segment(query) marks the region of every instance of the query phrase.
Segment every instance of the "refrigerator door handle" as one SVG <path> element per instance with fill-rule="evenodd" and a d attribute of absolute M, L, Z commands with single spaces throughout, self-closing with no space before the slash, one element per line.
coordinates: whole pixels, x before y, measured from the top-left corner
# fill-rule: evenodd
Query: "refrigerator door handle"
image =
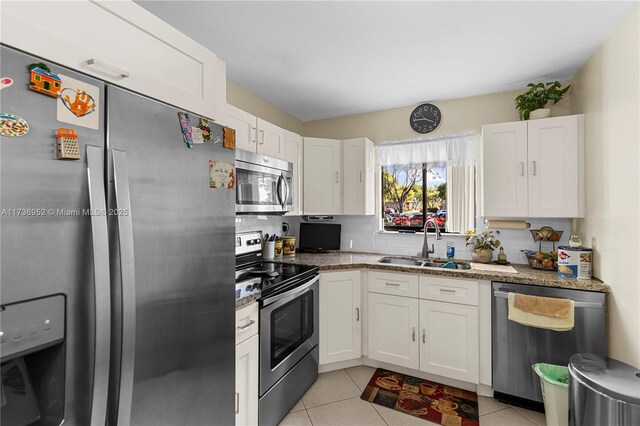
<path fill-rule="evenodd" d="M 93 258 L 95 297 L 94 354 L 94 365 L 90 425 L 106 425 L 107 402 L 109 379 L 111 320 L 110 280 L 109 271 L 110 266 L 109 259 L 106 200 L 104 182 L 104 173 L 102 155 L 102 149 L 96 146 L 86 145 L 87 172 L 91 218 L 91 227 Z"/>
<path fill-rule="evenodd" d="M 129 183 L 126 152 L 121 150 L 113 149 L 112 151 L 116 209 L 113 214 L 117 214 L 119 251 L 120 257 L 121 290 L 122 298 L 121 302 L 122 310 L 122 344 L 119 399 L 118 408 L 118 425 L 129 425 L 131 416 L 135 353 L 136 333 L 136 294 L 133 237 Z"/>

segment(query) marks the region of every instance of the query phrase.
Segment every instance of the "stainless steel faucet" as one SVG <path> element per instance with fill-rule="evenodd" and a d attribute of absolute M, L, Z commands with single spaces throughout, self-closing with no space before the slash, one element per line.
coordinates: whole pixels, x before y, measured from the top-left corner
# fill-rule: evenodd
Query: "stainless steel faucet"
<path fill-rule="evenodd" d="M 428 245 L 427 228 L 429 223 L 431 222 L 435 229 L 436 236 L 436 240 L 440 240 L 442 239 L 438 224 L 436 223 L 435 219 L 431 218 L 426 220 L 423 228 L 424 236 L 422 252 L 422 258 L 429 258 L 429 254 L 433 254 L 435 251 L 433 242 L 430 250 Z"/>

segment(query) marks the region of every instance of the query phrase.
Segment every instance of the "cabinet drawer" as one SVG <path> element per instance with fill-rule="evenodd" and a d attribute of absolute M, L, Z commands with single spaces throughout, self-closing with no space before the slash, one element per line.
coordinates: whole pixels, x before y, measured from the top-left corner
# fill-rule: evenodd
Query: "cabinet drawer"
<path fill-rule="evenodd" d="M 418 297 L 418 283 L 419 277 L 415 275 L 410 275 L 398 273 L 374 272 L 369 272 L 368 279 L 369 292 L 388 294 L 411 297 Z"/>
<path fill-rule="evenodd" d="M 259 332 L 259 317 L 258 302 L 251 304 L 236 311 L 236 345 L 246 340 Z"/>
<path fill-rule="evenodd" d="M 419 296 L 421 299 L 425 299 L 455 303 L 478 306 L 478 282 L 474 281 L 458 279 L 443 278 L 427 276 L 420 277 Z"/>

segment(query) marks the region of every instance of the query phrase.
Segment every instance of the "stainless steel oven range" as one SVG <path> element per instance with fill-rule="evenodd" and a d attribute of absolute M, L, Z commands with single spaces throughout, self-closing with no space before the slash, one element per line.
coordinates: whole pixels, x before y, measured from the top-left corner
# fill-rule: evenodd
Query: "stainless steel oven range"
<path fill-rule="evenodd" d="M 253 293 L 260 293 L 259 308 L 260 349 L 259 362 L 259 424 L 264 425 L 277 425 L 318 377 L 318 307 L 319 275 L 315 267 L 274 262 L 262 261 L 260 256 L 262 236 L 261 232 L 251 232 L 236 235 L 236 298 Z"/>

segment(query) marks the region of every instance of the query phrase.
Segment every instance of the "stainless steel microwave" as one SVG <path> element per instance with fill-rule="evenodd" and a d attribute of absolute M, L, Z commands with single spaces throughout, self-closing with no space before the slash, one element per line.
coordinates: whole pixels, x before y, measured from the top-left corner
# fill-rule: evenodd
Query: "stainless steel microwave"
<path fill-rule="evenodd" d="M 283 214 L 293 210 L 293 163 L 243 150 L 236 150 L 236 213 L 243 213 Z"/>

